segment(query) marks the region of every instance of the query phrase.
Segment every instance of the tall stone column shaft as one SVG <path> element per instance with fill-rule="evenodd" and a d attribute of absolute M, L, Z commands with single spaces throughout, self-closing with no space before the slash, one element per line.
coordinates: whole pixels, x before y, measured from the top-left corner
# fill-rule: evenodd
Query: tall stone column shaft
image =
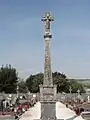
<path fill-rule="evenodd" d="M 44 69 L 44 78 L 43 85 L 47 85 L 48 86 L 53 85 L 52 77 L 51 64 L 51 53 L 50 48 L 51 42 L 50 38 L 51 40 L 51 35 L 44 35 L 45 43 L 45 56 Z"/>

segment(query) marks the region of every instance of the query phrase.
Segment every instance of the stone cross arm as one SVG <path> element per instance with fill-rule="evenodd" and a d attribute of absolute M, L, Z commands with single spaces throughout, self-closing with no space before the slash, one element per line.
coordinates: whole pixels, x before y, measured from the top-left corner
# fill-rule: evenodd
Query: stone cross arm
<path fill-rule="evenodd" d="M 45 30 L 50 30 L 50 22 L 54 21 L 54 17 L 50 15 L 52 14 L 48 13 L 50 12 L 46 13 L 45 14 L 41 20 L 45 23 Z"/>
<path fill-rule="evenodd" d="M 48 11 L 46 14 L 45 12 L 45 14 L 41 20 L 44 22 L 47 21 L 51 21 L 49 22 L 54 21 L 54 17 L 52 16 L 51 15 Z"/>

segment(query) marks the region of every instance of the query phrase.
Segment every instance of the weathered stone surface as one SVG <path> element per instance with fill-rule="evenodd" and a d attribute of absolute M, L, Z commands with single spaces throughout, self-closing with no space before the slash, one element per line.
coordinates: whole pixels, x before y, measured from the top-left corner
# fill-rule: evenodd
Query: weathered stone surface
<path fill-rule="evenodd" d="M 46 85 L 53 85 L 52 76 L 51 65 L 51 61 L 50 48 L 50 38 L 45 38 L 45 57 L 44 70 L 44 80 L 43 84 Z"/>
<path fill-rule="evenodd" d="M 50 22 L 54 20 L 52 16 L 51 17 L 50 13 L 46 13 L 42 20 L 45 24 L 45 32 L 44 36 L 45 42 L 45 56 L 44 71 L 44 78 L 43 85 L 40 85 L 40 93 L 41 109 L 41 120 L 57 120 L 56 115 L 56 100 L 57 86 L 55 85 L 53 85 L 52 75 L 51 66 L 51 61 L 50 46 L 51 40 L 49 39 L 53 36 L 50 33 Z"/>
<path fill-rule="evenodd" d="M 40 92 L 41 96 L 40 94 L 41 100 L 41 101 L 45 101 L 49 102 L 52 101 L 56 101 L 57 96 L 56 98 L 57 88 L 57 86 L 56 85 L 50 86 L 45 86 L 41 85 L 40 88 Z"/>
<path fill-rule="evenodd" d="M 41 110 L 42 108 L 41 115 L 41 119 L 44 120 L 56 120 L 56 103 L 54 102 L 42 102 L 41 105 Z"/>

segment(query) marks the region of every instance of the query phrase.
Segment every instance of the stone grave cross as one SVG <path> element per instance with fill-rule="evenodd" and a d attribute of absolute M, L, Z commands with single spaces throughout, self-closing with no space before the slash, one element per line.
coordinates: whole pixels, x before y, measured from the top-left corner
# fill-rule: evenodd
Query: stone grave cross
<path fill-rule="evenodd" d="M 69 90 L 71 95 L 72 90 L 70 85 L 70 89 Z"/>
<path fill-rule="evenodd" d="M 51 64 L 51 60 L 50 49 L 50 45 L 51 41 L 50 38 L 52 38 L 52 35 L 50 35 L 50 22 L 54 21 L 54 18 L 49 14 L 51 13 L 45 13 L 45 14 L 41 20 L 44 22 L 45 28 L 45 32 L 44 36 L 45 42 L 45 56 L 44 69 L 44 78 L 43 85 L 49 86 L 47 85 L 53 85 L 52 77 Z"/>

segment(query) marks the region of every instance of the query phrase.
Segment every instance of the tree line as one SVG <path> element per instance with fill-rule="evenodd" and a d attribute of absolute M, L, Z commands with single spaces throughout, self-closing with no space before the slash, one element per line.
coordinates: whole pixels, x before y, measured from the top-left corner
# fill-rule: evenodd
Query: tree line
<path fill-rule="evenodd" d="M 14 68 L 10 65 L 3 66 L 2 64 L 2 67 L 0 69 L 0 92 L 11 93 L 16 93 L 17 91 L 17 86 L 19 86 L 19 92 L 24 93 L 28 92 L 29 90 L 31 93 L 35 93 L 39 92 L 39 85 L 42 84 L 43 84 L 44 73 L 43 75 L 43 73 L 39 73 L 37 74 L 31 75 L 25 80 L 20 79 L 18 76 L 18 74 L 15 68 Z M 79 83 L 73 79 L 71 79 L 69 80 L 65 74 L 59 72 L 56 72 L 52 73 L 52 75 L 53 83 L 57 85 L 57 90 L 58 92 L 62 92 L 69 93 L 70 91 L 70 86 L 72 90 L 71 92 L 73 93 L 76 93 L 78 89 L 79 89 L 81 93 L 85 92 L 84 85 L 80 83 Z"/>

